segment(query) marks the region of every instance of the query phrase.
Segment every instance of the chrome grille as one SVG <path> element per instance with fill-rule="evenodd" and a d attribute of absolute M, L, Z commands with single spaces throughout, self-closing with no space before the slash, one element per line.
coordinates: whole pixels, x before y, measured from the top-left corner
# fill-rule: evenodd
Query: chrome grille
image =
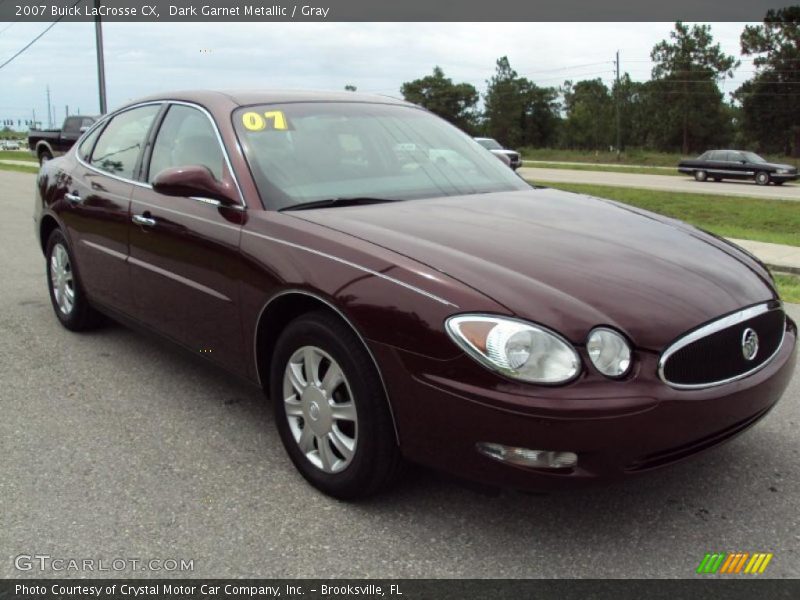
<path fill-rule="evenodd" d="M 778 351 L 782 343 L 785 332 L 785 314 L 776 302 L 747 308 L 707 324 L 681 337 L 663 353 L 659 362 L 659 375 L 663 381 L 673 387 L 684 389 L 702 388 L 727 383 L 747 376 L 765 366 Z M 745 356 L 752 353 L 753 331 L 757 335 L 758 347 L 753 356 Z"/>

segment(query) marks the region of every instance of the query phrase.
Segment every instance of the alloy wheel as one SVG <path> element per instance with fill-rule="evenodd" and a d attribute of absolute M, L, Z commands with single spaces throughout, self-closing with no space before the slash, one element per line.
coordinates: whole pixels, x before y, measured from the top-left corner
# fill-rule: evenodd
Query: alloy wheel
<path fill-rule="evenodd" d="M 68 254 L 64 246 L 59 243 L 54 246 L 50 258 L 50 277 L 54 298 L 59 309 L 64 315 L 68 315 L 72 312 L 75 302 L 75 283 L 72 269 Z"/>
<path fill-rule="evenodd" d="M 358 416 L 351 388 L 340 365 L 327 353 L 315 346 L 304 346 L 295 351 L 285 367 L 283 382 L 283 399 L 286 416 L 292 436 L 298 447 L 312 465 L 327 473 L 339 473 L 349 466 L 355 454 L 358 437 Z"/>

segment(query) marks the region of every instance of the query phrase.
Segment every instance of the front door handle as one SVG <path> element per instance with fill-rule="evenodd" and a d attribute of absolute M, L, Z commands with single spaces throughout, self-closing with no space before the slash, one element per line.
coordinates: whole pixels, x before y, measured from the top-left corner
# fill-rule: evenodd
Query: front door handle
<path fill-rule="evenodd" d="M 82 201 L 81 197 L 77 194 L 73 194 L 68 192 L 64 194 L 65 199 L 72 203 L 76 204 L 81 202 Z"/>
<path fill-rule="evenodd" d="M 151 227 L 156 225 L 156 219 L 148 216 L 136 214 L 132 216 L 132 221 L 139 225 Z"/>

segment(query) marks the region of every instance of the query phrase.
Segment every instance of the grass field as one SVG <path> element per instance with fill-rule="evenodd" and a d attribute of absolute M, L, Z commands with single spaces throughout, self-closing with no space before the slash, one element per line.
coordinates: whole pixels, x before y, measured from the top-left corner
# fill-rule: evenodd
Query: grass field
<path fill-rule="evenodd" d="M 37 174 L 39 170 L 39 167 L 37 163 L 32 163 L 31 162 L 32 166 L 13 165 L 9 164 L 0 163 L 0 171 L 10 171 Z"/>
<path fill-rule="evenodd" d="M 722 236 L 796 246 L 800 246 L 800 202 L 737 197 L 732 198 L 716 195 L 694 194 L 581 184 L 551 183 L 549 187 L 612 199 L 671 217 L 677 218 Z"/>
<path fill-rule="evenodd" d="M 617 161 L 616 152 L 567 150 L 539 148 L 521 148 L 520 151 L 524 160 L 580 162 L 590 163 L 615 163 L 631 165 L 675 167 L 682 158 L 695 158 L 699 152 L 686 157 L 678 153 L 666 153 L 633 149 L 623 152 Z M 800 159 L 779 155 L 763 155 L 768 160 L 800 166 Z"/>
<path fill-rule="evenodd" d="M 796 303 L 800 303 L 800 277 L 794 275 L 784 274 L 775 274 L 775 279 L 780 295 L 784 302 Z"/>
<path fill-rule="evenodd" d="M 36 159 L 31 153 L 26 150 L 14 151 L 0 150 L 0 160 L 15 160 L 30 161 L 36 163 Z"/>
<path fill-rule="evenodd" d="M 670 175 L 686 177 L 685 175 L 678 173 L 676 169 L 669 169 L 657 167 L 649 167 L 627 166 L 623 165 L 615 166 L 585 164 L 542 163 L 538 162 L 534 164 L 523 164 L 523 167 L 534 168 L 562 169 L 584 171 L 599 171 L 625 173 L 647 174 L 656 175 Z"/>

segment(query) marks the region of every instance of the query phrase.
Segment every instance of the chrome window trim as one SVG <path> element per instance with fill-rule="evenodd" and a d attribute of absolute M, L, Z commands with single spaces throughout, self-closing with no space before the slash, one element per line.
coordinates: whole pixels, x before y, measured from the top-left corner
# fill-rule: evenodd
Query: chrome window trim
<path fill-rule="evenodd" d="M 201 105 L 187 101 L 171 100 L 155 100 L 127 106 L 103 117 L 97 123 L 96 127 L 102 122 L 109 120 L 124 112 L 145 106 L 171 104 L 188 106 L 199 110 L 208 118 L 212 125 L 218 142 L 222 150 L 224 159 L 235 185 L 239 198 L 239 205 L 227 205 L 226 208 L 243 211 L 247 208 L 238 178 L 234 170 L 226 147 L 223 141 L 217 124 L 210 113 Z M 147 183 L 118 176 L 99 169 L 82 160 L 77 150 L 77 143 L 72 147 L 76 148 L 75 156 L 77 161 L 85 167 L 99 174 L 143 188 L 152 190 L 152 186 Z M 217 203 L 222 206 L 220 202 L 206 198 L 190 197 L 191 199 L 203 202 Z M 84 133 L 90 133 L 91 129 Z"/>
<path fill-rule="evenodd" d="M 293 288 L 283 290 L 275 294 L 269 298 L 259 312 L 253 336 L 253 347 L 256 376 L 260 387 L 268 394 L 269 390 L 264 388 L 260 373 L 258 362 L 258 349 L 257 345 L 258 337 L 258 332 L 261 320 L 266 309 L 277 299 L 283 296 L 293 294 L 304 295 L 315 299 L 321 302 L 327 306 L 343 319 L 362 343 L 373 363 L 378 374 L 388 404 L 397 443 L 400 443 L 399 431 L 397 427 L 396 420 L 393 409 L 388 390 L 378 362 L 368 345 L 366 339 L 341 310 L 331 302 L 325 298 L 316 294 L 300 289 Z"/>
<path fill-rule="evenodd" d="M 693 390 L 709 388 L 740 380 L 757 372 L 769 364 L 781 350 L 785 339 L 786 329 L 786 316 L 781 306 L 771 306 L 771 302 L 761 304 L 749 307 L 723 317 L 694 330 L 683 336 L 673 343 L 662 353 L 658 363 L 658 375 L 663 382 L 673 388 L 683 390 Z M 780 342 L 773 354 L 756 367 L 733 377 L 722 380 L 700 384 L 681 384 L 670 382 L 666 377 L 664 372 L 667 360 L 678 351 L 692 343 L 722 330 L 774 310 L 780 310 L 784 317 Z"/>

